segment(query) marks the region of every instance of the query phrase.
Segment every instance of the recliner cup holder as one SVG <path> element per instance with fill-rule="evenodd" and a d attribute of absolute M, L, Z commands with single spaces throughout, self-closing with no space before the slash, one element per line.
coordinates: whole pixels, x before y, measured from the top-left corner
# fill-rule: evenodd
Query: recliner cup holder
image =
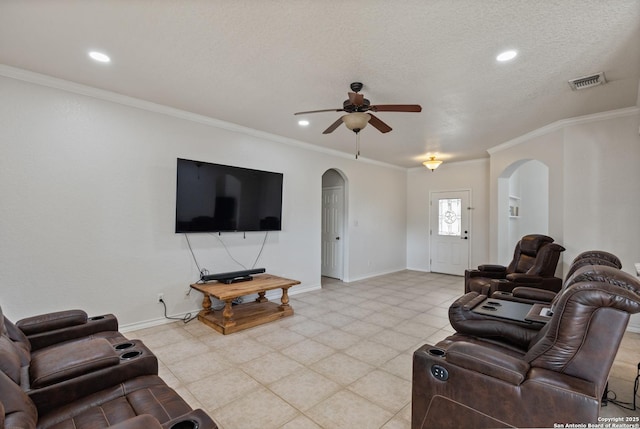
<path fill-rule="evenodd" d="M 430 355 L 438 357 L 442 357 L 445 356 L 446 352 L 444 350 L 437 348 L 431 348 L 426 351 L 430 354 Z"/>
<path fill-rule="evenodd" d="M 174 424 L 169 428 L 171 429 L 198 429 L 199 425 L 195 420 L 184 420 Z"/>
<path fill-rule="evenodd" d="M 134 350 L 125 353 L 121 355 L 120 359 L 127 360 L 132 359 L 141 355 L 142 353 L 143 352 L 138 350 Z"/>
<path fill-rule="evenodd" d="M 130 342 L 124 342 L 126 343 L 121 343 L 114 346 L 115 350 L 124 350 L 134 346 L 134 343 Z"/>

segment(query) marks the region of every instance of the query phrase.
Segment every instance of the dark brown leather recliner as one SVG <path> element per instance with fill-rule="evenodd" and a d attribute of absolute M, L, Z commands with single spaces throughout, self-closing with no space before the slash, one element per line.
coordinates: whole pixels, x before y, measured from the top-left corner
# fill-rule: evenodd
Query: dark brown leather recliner
<path fill-rule="evenodd" d="M 573 284 L 565 290 L 556 303 L 552 318 L 530 342 L 526 349 L 521 350 L 461 334 L 455 334 L 433 346 L 426 344 L 415 352 L 413 358 L 412 409 L 412 429 L 475 427 L 552 427 L 558 423 L 597 424 L 602 395 L 605 389 L 607 378 L 631 314 L 640 313 L 640 286 L 637 280 L 631 285 L 619 285 L 594 280 Z"/>
<path fill-rule="evenodd" d="M 29 333 L 37 333 L 36 344 L 47 346 L 34 350 L 24 332 L 4 316 L 0 310 L 0 428 L 51 429 L 113 427 L 120 429 L 150 429 L 154 428 L 175 429 L 216 429 L 216 424 L 201 410 L 193 411 L 183 399 L 157 376 L 158 366 L 156 356 L 138 340 L 129 340 L 117 331 L 103 331 L 97 327 L 112 328 L 115 318 L 108 317 L 97 320 L 109 319 L 105 324 L 92 324 L 79 309 L 36 316 L 17 322 Z"/>
<path fill-rule="evenodd" d="M 481 265 L 475 270 L 465 270 L 465 293 L 476 292 L 490 297 L 497 290 L 508 292 L 519 286 L 527 286 L 555 291 L 559 291 L 562 284 L 562 279 L 554 277 L 560 254 L 566 249 L 554 242 L 553 238 L 538 234 L 532 234 L 523 236 L 516 246 L 513 259 L 508 267 L 488 264 Z"/>
<path fill-rule="evenodd" d="M 165 384 L 158 376 L 144 376 L 134 378 L 79 399 L 66 402 L 58 408 L 43 412 L 34 405 L 33 401 L 7 375 L 0 371 L 0 428 L 15 429 L 93 429 L 97 428 L 132 429 L 216 429 L 217 425 L 200 409 L 194 410 L 172 389 Z"/>
<path fill-rule="evenodd" d="M 491 296 L 495 298 L 525 303 L 547 303 L 552 301 L 558 292 L 532 287 L 520 286 L 514 288 L 511 292 L 501 291 L 500 290 L 493 292 Z M 601 265 L 613 267 L 617 269 L 622 269 L 622 264 L 619 258 L 613 254 L 605 251 L 597 250 L 589 250 L 581 253 L 575 257 L 565 275 L 565 279 L 569 279 L 575 271 L 581 267 L 588 265 Z M 561 290 L 567 286 L 565 281 Z"/>
<path fill-rule="evenodd" d="M 481 338 L 487 341 L 491 341 L 505 345 L 513 346 L 520 350 L 526 349 L 532 340 L 544 326 L 544 323 L 538 323 L 527 321 L 517 321 L 474 312 L 473 308 L 487 297 L 472 292 L 457 299 L 449 308 L 449 318 L 451 326 L 458 333 Z M 561 295 L 574 284 L 586 281 L 598 281 L 611 284 L 630 289 L 639 288 L 640 284 L 637 278 L 614 267 L 603 265 L 586 265 L 580 267 L 568 278 L 563 287 L 563 291 L 550 303 L 545 303 L 545 308 L 549 308 L 552 314 Z"/>
<path fill-rule="evenodd" d="M 50 410 L 71 399 L 76 399 L 95 391 L 140 375 L 158 374 L 158 361 L 154 354 L 139 340 L 129 340 L 118 332 L 109 331 L 58 343 L 33 351 L 25 334 L 2 315 L 0 308 L 0 370 L 10 377 L 33 401 L 41 412 Z"/>

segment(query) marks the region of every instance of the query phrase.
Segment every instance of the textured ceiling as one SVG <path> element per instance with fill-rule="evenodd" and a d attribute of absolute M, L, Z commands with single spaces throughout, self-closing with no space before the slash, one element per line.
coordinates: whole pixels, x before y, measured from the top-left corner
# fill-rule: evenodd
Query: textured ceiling
<path fill-rule="evenodd" d="M 364 82 L 363 94 L 374 104 L 422 104 L 422 113 L 381 112 L 376 115 L 394 129 L 385 135 L 368 125 L 360 134 L 362 157 L 406 167 L 416 167 L 431 154 L 450 162 L 487 157 L 487 149 L 557 120 L 637 105 L 640 76 L 640 0 L 536 0 L 394 0 L 187 0 L 101 0 L 0 0 L 0 63 L 131 96 L 328 148 L 353 154 L 356 136 L 342 125 L 329 136 L 321 133 L 340 116 L 339 111 L 306 115 L 312 125 L 301 129 L 293 112 L 341 107 L 352 81 Z M 571 91 L 566 80 L 602 71 L 606 74 L 608 84 L 577 92 Z M 92 49 L 108 52 L 113 61 L 106 66 L 92 62 L 86 55 Z M 495 56 L 507 48 L 519 50 L 518 58 L 508 63 L 496 63 Z"/>

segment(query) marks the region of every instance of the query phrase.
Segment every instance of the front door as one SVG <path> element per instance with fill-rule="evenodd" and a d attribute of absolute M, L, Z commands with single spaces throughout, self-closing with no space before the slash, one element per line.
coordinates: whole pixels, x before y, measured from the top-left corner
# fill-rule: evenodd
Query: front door
<path fill-rule="evenodd" d="M 344 200 L 344 188 L 340 187 L 328 187 L 322 189 L 322 235 L 321 239 L 322 247 L 322 252 L 321 275 L 342 280 L 343 276 L 343 222 Z"/>
<path fill-rule="evenodd" d="M 430 208 L 430 270 L 434 272 L 464 276 L 464 271 L 469 267 L 470 235 L 469 227 L 470 223 L 469 217 L 470 213 L 470 190 L 435 192 L 431 193 Z"/>

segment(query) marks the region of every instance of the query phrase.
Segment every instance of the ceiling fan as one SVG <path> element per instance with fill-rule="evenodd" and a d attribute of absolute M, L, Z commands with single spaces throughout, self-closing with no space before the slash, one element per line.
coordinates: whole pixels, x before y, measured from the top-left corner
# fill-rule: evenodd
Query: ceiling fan
<path fill-rule="evenodd" d="M 363 84 L 359 82 L 355 82 L 350 85 L 352 92 L 348 92 L 348 99 L 343 102 L 343 107 L 336 109 L 328 109 L 308 111 L 294 113 L 294 115 L 333 111 L 338 112 L 347 112 L 347 114 L 342 116 L 326 129 L 322 134 L 328 134 L 332 132 L 336 129 L 343 123 L 351 130 L 357 134 L 369 123 L 381 132 L 386 133 L 392 130 L 392 128 L 370 112 L 421 112 L 421 106 L 416 104 L 389 104 L 371 105 L 369 100 L 358 92 L 363 88 Z"/>

